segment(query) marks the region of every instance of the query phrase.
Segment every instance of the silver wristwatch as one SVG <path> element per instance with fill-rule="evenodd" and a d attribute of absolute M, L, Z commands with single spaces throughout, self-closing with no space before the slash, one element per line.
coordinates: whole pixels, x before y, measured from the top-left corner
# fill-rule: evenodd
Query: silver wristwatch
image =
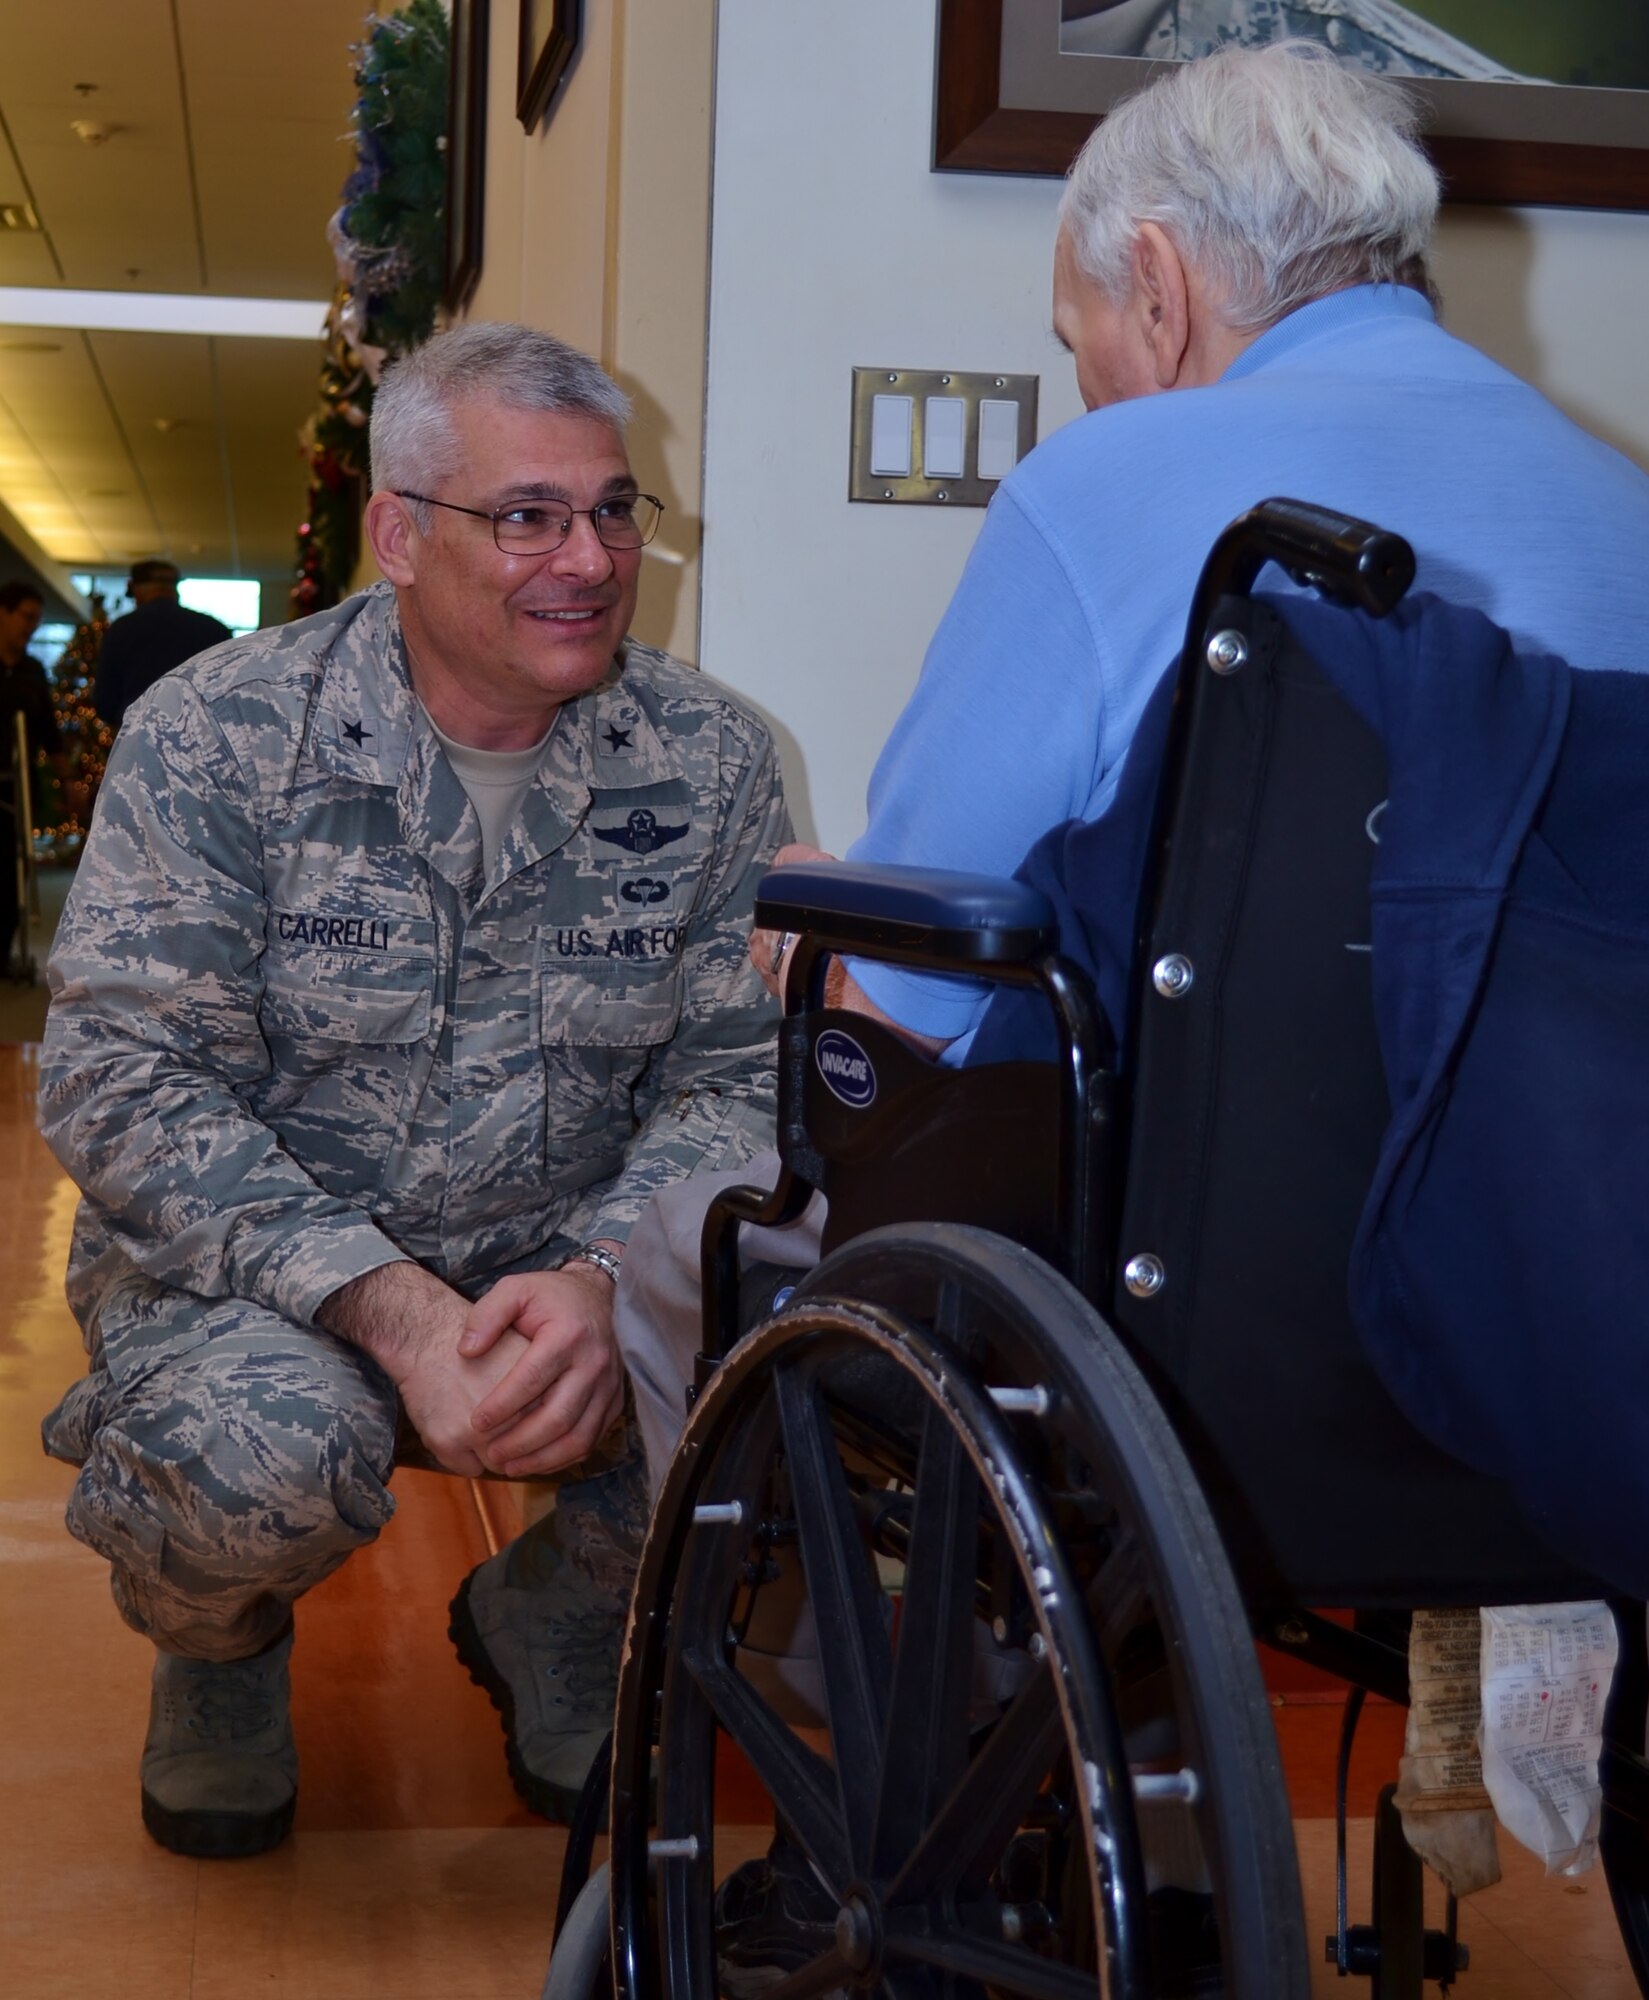
<path fill-rule="evenodd" d="M 572 1252 L 563 1261 L 562 1269 L 573 1262 L 584 1262 L 592 1265 L 601 1271 L 617 1286 L 621 1267 L 621 1258 L 609 1250 L 594 1244 L 587 1244 Z"/>

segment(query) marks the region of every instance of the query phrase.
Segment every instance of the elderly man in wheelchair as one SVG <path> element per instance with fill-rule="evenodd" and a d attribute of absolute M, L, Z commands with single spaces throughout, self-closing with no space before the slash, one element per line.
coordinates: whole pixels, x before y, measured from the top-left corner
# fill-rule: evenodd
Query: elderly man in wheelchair
<path fill-rule="evenodd" d="M 1253 1641 L 1289 1650 L 1350 1682 L 1343 1770 L 1363 1693 L 1408 1700 L 1411 1657 L 1462 1650 L 1454 1742 L 1416 1737 L 1470 1765 L 1477 1660 L 1567 1650 L 1566 1741 L 1536 1743 L 1517 1795 L 1486 1728 L 1480 1784 L 1423 1814 L 1418 1758 L 1378 1817 L 1372 1921 L 1353 1923 L 1343 1861 L 1332 1964 L 1400 2000 L 1465 1969 L 1453 1925 L 1426 1932 L 1414 1839 L 1463 1890 L 1493 1875 L 1490 1799 L 1561 1867 L 1601 1849 L 1633 1968 L 1649 1992 L 1649 1811 L 1642 1600 L 1649 1594 L 1649 1280 L 1647 677 L 1618 670 L 1640 665 L 1649 481 L 1434 322 L 1424 267 L 1438 191 L 1402 104 L 1314 51 L 1285 46 L 1182 66 L 1109 115 L 1082 151 L 1062 200 L 1053 314 L 1088 409 L 1003 482 L 874 784 L 864 861 L 931 859 L 1017 881 L 829 864 L 774 871 L 757 922 L 797 939 L 785 962 L 779 1153 L 767 1177 L 656 1203 L 633 1237 L 614 1312 L 657 1491 L 631 1609 L 610 1760 L 598 1759 L 568 1846 L 549 1996 L 963 1999 L 1017 1995 L 1304 2000 L 1323 1940 L 1306 1938 L 1288 1801 Z M 718 1743 L 735 1744 L 772 1799 L 776 1835 L 765 1860 L 717 1868 Z M 859 989 L 919 1039 L 840 1001 L 843 961 Z M 1268 490 L 1367 513 L 1377 525 L 1290 501 L 1254 508 Z M 596 1827 L 610 1810 L 610 1863 L 586 1882 Z M 1250 594 L 1268 561 L 1293 579 L 1276 597 Z"/>
<path fill-rule="evenodd" d="M 1575 1854 L 1598 1836 L 1630 1959 L 1649 1992 L 1649 1809 L 1642 1599 L 1649 1594 L 1649 1428 L 1641 1193 L 1649 1181 L 1648 680 L 1519 653 L 1488 620 L 1416 594 L 1407 544 L 1366 524 L 1280 501 L 1235 522 L 1204 567 L 1179 668 L 1153 699 L 1113 812 L 1049 836 L 1013 883 L 895 869 L 790 867 L 768 876 L 757 921 L 799 934 L 785 989 L 779 1183 L 722 1192 L 704 1226 L 704 1336 L 690 1418 L 664 1477 L 635 1591 L 611 1760 L 611 1880 L 571 1863 L 549 1992 L 723 1995 L 1306 1995 L 1309 1956 L 1287 1798 L 1252 1639 L 1289 1649 L 1352 1683 L 1341 1775 L 1363 1690 L 1406 1701 L 1414 1614 L 1511 1605 L 1542 1630 L 1575 1614 L 1620 1636 L 1598 1790 L 1566 1823 Z M 1350 1923 L 1344 1875 L 1330 1957 L 1393 2000 L 1465 1969 L 1452 1929 L 1424 1930 L 1418 1863 L 1388 1795 L 1378 1818 L 1372 1923 Z M 879 1022 L 823 1004 L 832 953 L 987 979 L 997 995 L 962 1068 L 942 1068 Z M 754 1767 L 775 1804 L 774 1855 L 716 1884 L 716 1740 L 724 1731 Z M 804 1273 L 739 1262 L 736 1231 L 797 1218 L 816 1189 L 829 1200 L 820 1263 Z M 1250 596 L 1267 560 L 1319 595 Z M 774 1674 L 774 1605 L 803 1670 Z"/>

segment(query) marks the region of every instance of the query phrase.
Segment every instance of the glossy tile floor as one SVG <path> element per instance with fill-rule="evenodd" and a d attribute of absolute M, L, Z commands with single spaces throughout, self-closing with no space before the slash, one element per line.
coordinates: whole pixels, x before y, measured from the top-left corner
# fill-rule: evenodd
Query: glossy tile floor
<path fill-rule="evenodd" d="M 255 1861 L 201 1865 L 163 1853 L 139 1825 L 135 1764 L 146 1716 L 149 1651 L 112 1612 L 101 1563 L 62 1532 L 60 1511 L 72 1474 L 39 1454 L 38 1419 L 80 1365 L 79 1342 L 60 1295 L 74 1196 L 33 1129 L 34 1051 L 0 1046 L 0 1400 L 0 1994 L 14 2000 L 533 2000 L 542 1979 L 563 1838 L 520 1808 L 506 1779 L 495 1716 L 455 1663 L 444 1636 L 446 1600 L 489 1543 L 470 1487 L 433 1474 L 398 1474 L 399 1516 L 383 1538 L 303 1603 L 294 1663 L 295 1719 L 304 1771 L 295 1835 L 280 1852 Z M 1474 1968 L 1455 1990 L 1470 2000 L 1628 2000 L 1635 1993 L 1601 1878 L 1549 1883 L 1502 1838 L 1508 1880 L 1462 1912 Z M 1331 1924 L 1333 1709 L 1308 1703 L 1279 1710 L 1306 1871 L 1309 1933 L 1320 1940 Z M 1371 1710 L 1353 1775 L 1360 1812 L 1392 1765 L 1400 1713 Z M 1367 1820 L 1354 1824 L 1353 1915 L 1367 1906 Z M 729 1863 L 761 1849 L 765 1835 L 752 1826 L 717 1842 Z M 1313 1993 L 1364 1993 L 1317 1966 Z"/>

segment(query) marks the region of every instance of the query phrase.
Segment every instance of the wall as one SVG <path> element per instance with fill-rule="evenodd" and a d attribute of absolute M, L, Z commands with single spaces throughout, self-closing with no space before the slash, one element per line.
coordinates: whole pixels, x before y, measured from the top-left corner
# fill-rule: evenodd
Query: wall
<path fill-rule="evenodd" d="M 516 8 L 492 7 L 482 275 L 465 317 L 519 320 L 554 332 L 598 356 L 631 395 L 637 411 L 629 442 L 640 484 L 666 501 L 666 519 L 644 565 L 636 634 L 692 659 L 697 637 L 714 0 L 607 0 L 584 8 L 582 41 L 545 124 L 526 135 L 516 117 Z"/>
<path fill-rule="evenodd" d="M 849 389 L 856 363 L 1040 372 L 1042 436 L 1078 412 L 1069 364 L 1048 334 L 1049 265 L 1058 185 L 1041 181 L 929 172 L 934 9 L 926 0 L 838 0 L 830 8 L 720 0 L 700 661 L 759 701 L 778 727 L 798 829 L 837 852 L 862 828 L 865 785 L 983 515 L 847 502 Z M 1641 327 L 1649 321 L 1649 217 L 1568 212 L 1460 210 L 1445 217 L 1437 261 L 1451 325 L 1544 388 L 1579 420 L 1649 464 L 1649 392 L 1641 362 Z"/>

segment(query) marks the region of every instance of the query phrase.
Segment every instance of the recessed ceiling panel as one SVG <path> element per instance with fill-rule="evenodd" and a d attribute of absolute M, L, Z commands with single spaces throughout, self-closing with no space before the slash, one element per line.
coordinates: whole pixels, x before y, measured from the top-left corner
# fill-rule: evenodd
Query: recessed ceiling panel
<path fill-rule="evenodd" d="M 202 282 L 169 0 L 47 0 L 47 4 L 8 9 L 6 63 L 0 78 L 0 102 L 42 226 L 50 234 L 69 285 L 110 288 L 139 282 L 144 289 L 193 289 Z M 77 124 L 104 139 L 90 145 L 72 129 Z"/>
<path fill-rule="evenodd" d="M 307 493 L 308 470 L 297 433 L 316 406 L 320 354 L 310 356 L 293 343 L 245 340 L 216 342 L 219 379 L 245 566 L 263 573 L 285 574 L 295 559 L 295 539 Z"/>
<path fill-rule="evenodd" d="M 127 485 L 147 496 L 141 515 L 135 505 L 129 510 L 127 535 L 144 535 L 154 551 L 181 561 L 183 551 L 196 544 L 231 549 L 230 509 L 221 468 L 211 370 L 211 343 L 202 337 L 103 332 L 87 336 L 126 444 L 132 469 Z"/>
<path fill-rule="evenodd" d="M 0 208 L 33 199 L 41 231 L 0 231 L 0 283 L 297 298 L 324 298 L 334 282 L 325 228 L 354 160 L 347 133 L 354 88 L 352 46 L 365 32 L 364 0 L 286 0 L 274 7 L 237 0 L 51 0 L 9 10 L 0 99 L 16 154 L 0 142 Z M 282 579 L 289 570 L 308 480 L 295 433 L 314 407 L 322 344 L 0 328 L 0 495 L 56 559 L 110 565 L 158 548 L 191 569 Z M 105 128 L 101 143 L 88 144 L 71 129 L 77 119 Z"/>
<path fill-rule="evenodd" d="M 279 7 L 225 6 L 222 0 L 179 0 L 179 14 L 198 166 L 204 232 L 213 289 L 262 296 L 307 298 L 330 293 L 334 268 L 324 229 L 355 162 L 348 117 L 355 97 L 353 44 L 363 37 L 365 11 L 359 0 L 307 0 Z"/>
<path fill-rule="evenodd" d="M 58 283 L 58 273 L 52 258 L 51 248 L 43 233 L 25 233 L 0 230 L 0 284 L 8 286 L 52 286 Z"/>

